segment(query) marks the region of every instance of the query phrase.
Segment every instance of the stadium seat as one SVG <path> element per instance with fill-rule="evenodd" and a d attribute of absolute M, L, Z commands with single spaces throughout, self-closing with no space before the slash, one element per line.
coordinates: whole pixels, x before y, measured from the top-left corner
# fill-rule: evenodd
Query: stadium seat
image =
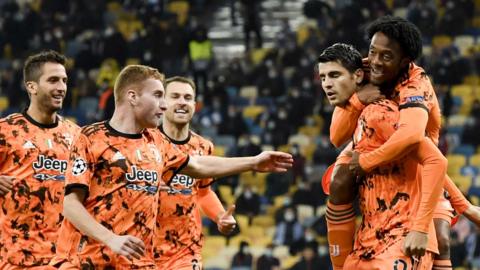
<path fill-rule="evenodd" d="M 225 156 L 225 154 L 226 150 L 224 146 L 220 145 L 216 145 L 214 148 L 213 155 L 218 156 Z"/>
<path fill-rule="evenodd" d="M 257 65 L 261 63 L 264 59 L 267 54 L 271 51 L 271 49 L 265 48 L 255 48 L 257 49 L 253 49 L 250 54 L 250 58 L 253 64 L 253 65 Z"/>
<path fill-rule="evenodd" d="M 457 114 L 450 116 L 448 120 L 448 125 L 449 127 L 460 126 L 464 126 L 468 118 L 467 116 L 458 114 Z"/>
<path fill-rule="evenodd" d="M 473 47 L 475 43 L 475 40 L 473 36 L 465 35 L 459 35 L 461 36 L 456 36 L 453 41 L 453 43 L 459 50 L 461 55 L 464 56 L 468 56 L 470 51 Z"/>
<path fill-rule="evenodd" d="M 456 175 L 452 175 L 451 177 L 453 181 L 457 186 L 464 194 L 468 194 L 468 191 L 472 185 L 472 177 L 468 176 Z"/>
<path fill-rule="evenodd" d="M 476 166 L 476 167 L 480 168 L 480 154 L 477 153 L 477 154 L 471 156 L 469 160 L 469 164 L 472 166 Z"/>
<path fill-rule="evenodd" d="M 315 137 L 319 135 L 321 132 L 321 128 L 318 126 L 312 126 L 304 125 L 299 128 L 298 133 L 301 134 L 311 137 Z"/>
<path fill-rule="evenodd" d="M 226 246 L 226 239 L 224 236 L 220 236 L 210 235 L 206 237 L 205 236 L 204 246 L 218 250 L 220 250 Z"/>
<path fill-rule="evenodd" d="M 299 204 L 301 205 L 297 205 L 296 210 L 297 208 L 297 213 L 298 219 L 301 224 L 303 224 L 310 219 L 313 218 L 315 213 L 314 214 L 315 209 L 311 205 L 307 205 Z"/>
<path fill-rule="evenodd" d="M 218 190 L 222 199 L 224 200 L 227 205 L 231 205 L 235 203 L 235 198 L 233 194 L 232 195 L 232 190 L 230 186 L 224 185 L 220 185 L 219 187 L 218 185 Z"/>
<path fill-rule="evenodd" d="M 266 215 L 260 215 L 253 218 L 252 225 L 257 226 L 261 226 L 265 228 L 275 226 L 275 219 L 272 217 L 274 216 Z"/>
<path fill-rule="evenodd" d="M 258 95 L 258 88 L 255 86 L 245 86 L 241 88 L 240 89 L 240 97 L 241 97 L 249 99 L 255 99 Z"/>
<path fill-rule="evenodd" d="M 189 15 L 190 6 L 188 1 L 180 0 L 177 0 L 173 1 L 169 1 L 167 9 L 168 9 L 168 11 L 177 15 L 177 21 L 178 25 L 182 26 L 185 25 Z"/>
<path fill-rule="evenodd" d="M 475 147 L 469 144 L 462 144 L 454 149 L 453 153 L 456 154 L 464 155 L 464 156 L 468 157 L 472 156 L 475 152 Z"/>
<path fill-rule="evenodd" d="M 456 85 L 452 86 L 451 90 L 451 94 L 454 96 L 458 96 L 463 97 L 471 94 L 472 92 L 472 86 L 467 84 L 458 84 L 460 85 Z"/>
<path fill-rule="evenodd" d="M 240 234 L 235 236 L 229 239 L 228 246 L 234 248 L 238 248 L 240 243 L 243 241 L 249 241 L 248 237 L 242 233 Z M 238 223 L 238 220 L 237 221 Z"/>
<path fill-rule="evenodd" d="M 249 217 L 245 215 L 237 214 L 235 216 L 235 220 L 236 220 L 241 232 L 249 227 L 248 222 L 249 224 Z"/>
<path fill-rule="evenodd" d="M 289 269 L 293 267 L 300 259 L 300 255 L 296 255 L 298 256 L 290 256 L 283 260 L 281 260 L 281 265 L 282 269 Z"/>
<path fill-rule="evenodd" d="M 259 115 L 264 112 L 266 108 L 264 106 L 250 105 L 252 106 L 248 106 L 243 109 L 242 114 L 244 118 L 256 119 L 258 115 Z"/>
<path fill-rule="evenodd" d="M 452 175 L 456 175 L 460 173 L 460 169 L 467 164 L 466 161 L 466 157 L 463 155 L 453 154 L 449 154 L 448 156 L 447 154 L 448 164 L 448 174 Z"/>
<path fill-rule="evenodd" d="M 288 246 L 280 245 L 281 246 L 276 246 L 273 251 L 273 255 L 279 259 L 281 261 L 286 258 L 289 257 L 289 250 Z"/>
<path fill-rule="evenodd" d="M 463 78 L 463 82 L 464 84 L 473 85 L 479 85 L 480 83 L 480 76 L 476 75 L 468 75 Z"/>
<path fill-rule="evenodd" d="M 300 146 L 305 146 L 311 144 L 313 140 L 309 137 L 303 134 L 294 134 L 289 137 L 288 142 L 290 145 L 297 144 Z"/>
<path fill-rule="evenodd" d="M 5 96 L 0 96 L 0 112 L 2 112 L 8 108 L 9 106 L 9 101 L 7 97 Z"/>
<path fill-rule="evenodd" d="M 440 49 L 443 48 L 450 46 L 452 43 L 452 39 L 450 36 L 444 35 L 436 35 L 438 36 L 434 36 L 432 40 L 432 46 Z"/>

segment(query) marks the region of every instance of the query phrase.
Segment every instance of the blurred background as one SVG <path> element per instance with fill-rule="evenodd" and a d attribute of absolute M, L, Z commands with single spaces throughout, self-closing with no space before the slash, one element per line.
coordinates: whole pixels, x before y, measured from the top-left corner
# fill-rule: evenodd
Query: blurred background
<path fill-rule="evenodd" d="M 226 206 L 236 203 L 239 228 L 230 238 L 219 235 L 215 224 L 205 218 L 205 244 L 203 252 L 205 269 L 329 269 L 328 246 L 326 242 L 325 198 L 320 185 L 321 176 L 328 165 L 333 163 L 339 151 L 330 144 L 328 131 L 333 108 L 329 105 L 313 72 L 316 58 L 323 49 L 336 42 L 353 43 L 365 56 L 368 43 L 363 30 L 368 23 L 380 16 L 390 14 L 407 18 L 418 26 L 423 34 L 423 56 L 416 62 L 425 68 L 434 83 L 443 111 L 443 128 L 439 147 L 449 160 L 448 173 L 473 203 L 479 205 L 480 189 L 480 89 L 480 0 L 356 0 L 122 0 L 70 1 L 54 0 L 0 0 L 0 110 L 2 116 L 23 110 L 29 103 L 22 84 L 22 65 L 27 56 L 42 49 L 54 49 L 68 56 L 69 89 L 62 114 L 82 125 L 109 118 L 113 111 L 113 80 L 124 65 L 137 63 L 154 66 L 168 76 L 181 75 L 193 77 L 197 85 L 197 109 L 192 128 L 215 143 L 217 155 L 232 156 L 254 155 L 262 150 L 275 149 L 291 152 L 295 158 L 294 168 L 287 174 L 263 174 L 247 173 L 220 181 L 214 188 Z M 461 217 L 452 230 L 452 260 L 456 270 L 475 268 L 480 260 L 480 233 L 467 221 Z"/>

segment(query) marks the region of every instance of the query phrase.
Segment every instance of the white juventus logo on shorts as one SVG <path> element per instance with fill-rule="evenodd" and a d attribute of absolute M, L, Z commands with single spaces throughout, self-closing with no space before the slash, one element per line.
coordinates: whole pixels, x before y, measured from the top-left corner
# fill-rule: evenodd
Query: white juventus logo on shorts
<path fill-rule="evenodd" d="M 329 245 L 329 249 L 330 253 L 331 256 L 335 257 L 340 255 L 340 249 L 339 245 Z"/>

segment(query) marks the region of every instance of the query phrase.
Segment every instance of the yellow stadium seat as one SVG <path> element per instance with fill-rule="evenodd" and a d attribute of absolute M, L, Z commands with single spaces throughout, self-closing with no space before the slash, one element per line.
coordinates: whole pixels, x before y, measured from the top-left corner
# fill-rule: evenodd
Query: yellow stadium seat
<path fill-rule="evenodd" d="M 298 144 L 300 146 L 304 146 L 308 145 L 312 143 L 312 139 L 309 137 L 305 135 L 301 134 L 294 134 L 289 137 L 288 141 L 290 145 L 294 144 Z"/>
<path fill-rule="evenodd" d="M 471 95 L 472 91 L 472 86 L 467 84 L 459 84 L 461 85 L 456 85 L 452 86 L 451 91 L 451 92 L 453 96 L 458 96 L 462 97 L 466 96 Z"/>
<path fill-rule="evenodd" d="M 472 178 L 469 176 L 455 175 L 451 176 L 451 177 L 453 181 L 457 186 L 463 193 L 467 194 L 472 184 Z"/>
<path fill-rule="evenodd" d="M 281 260 L 281 263 L 282 269 L 289 269 L 293 267 L 300 259 L 300 256 L 298 255 L 296 256 L 290 256 L 283 260 Z"/>
<path fill-rule="evenodd" d="M 452 39 L 450 36 L 444 35 L 437 35 L 439 36 L 434 36 L 432 41 L 432 45 L 437 48 L 444 48 L 450 46 L 452 43 Z"/>
<path fill-rule="evenodd" d="M 264 215 L 260 215 L 253 218 L 252 225 L 257 226 L 261 226 L 265 228 L 275 226 L 275 219 L 272 217 L 274 216 Z"/>
<path fill-rule="evenodd" d="M 239 247 L 239 246 L 242 241 L 246 241 L 249 242 L 249 240 L 247 236 L 242 233 L 240 234 L 235 236 L 231 238 L 230 239 L 228 245 L 231 247 Z"/>
<path fill-rule="evenodd" d="M 249 99 L 253 99 L 257 98 L 258 94 L 258 88 L 255 86 L 245 86 L 241 88 L 240 89 L 240 94 L 239 92 L 240 97 L 246 98 Z"/>
<path fill-rule="evenodd" d="M 282 145 L 278 146 L 278 149 L 276 150 L 284 152 L 289 152 L 291 147 L 289 144 L 285 144 L 287 145 Z"/>
<path fill-rule="evenodd" d="M 188 2 L 188 1 L 181 0 L 177 0 L 175 1 L 171 1 L 168 5 L 168 11 L 177 15 L 177 21 L 178 25 L 182 26 L 185 25 L 189 15 L 190 6 Z"/>
<path fill-rule="evenodd" d="M 221 184 L 218 188 L 220 195 L 227 205 L 231 205 L 234 204 L 235 200 L 235 198 L 233 194 L 232 195 L 232 190 L 230 186 L 222 185 Z"/>
<path fill-rule="evenodd" d="M 271 50 L 272 49 L 264 48 L 256 48 L 258 49 L 253 49 L 250 54 L 250 58 L 254 66 L 262 62 L 265 57 Z"/>
<path fill-rule="evenodd" d="M 281 208 L 279 207 L 283 206 L 287 196 L 283 196 L 282 195 L 274 197 L 274 204 L 273 204 L 276 209 Z"/>
<path fill-rule="evenodd" d="M 461 36 L 456 36 L 453 41 L 453 43 L 459 50 L 461 55 L 465 56 L 469 55 L 470 52 L 474 45 L 475 41 L 475 39 L 470 35 L 459 35 Z"/>
<path fill-rule="evenodd" d="M 298 131 L 298 133 L 303 134 L 310 137 L 314 137 L 318 136 L 321 132 L 321 130 L 319 126 L 301 126 Z"/>
<path fill-rule="evenodd" d="M 214 148 L 213 155 L 218 156 L 225 156 L 225 154 L 226 150 L 224 146 L 216 145 Z"/>
<path fill-rule="evenodd" d="M 467 160 L 465 156 L 460 154 L 448 154 L 447 157 L 449 165 L 460 166 L 465 166 Z"/>
<path fill-rule="evenodd" d="M 260 237 L 265 236 L 265 230 L 263 227 L 259 226 L 251 226 L 244 230 L 243 230 L 242 234 L 246 235 L 249 239 L 253 240 Z"/>
<path fill-rule="evenodd" d="M 219 250 L 225 247 L 226 245 L 226 238 L 223 236 L 217 236 L 212 235 L 205 237 L 204 246 L 205 247 L 213 248 L 217 250 Z"/>
<path fill-rule="evenodd" d="M 282 245 L 280 246 L 276 246 L 273 251 L 273 255 L 279 259 L 281 261 L 286 258 L 289 257 L 289 247 L 287 246 Z"/>
<path fill-rule="evenodd" d="M 248 229 L 249 225 L 248 226 L 249 221 L 249 217 L 245 215 L 238 214 L 236 215 L 235 216 L 235 220 L 236 220 L 241 232 L 243 233 L 244 230 Z"/>
<path fill-rule="evenodd" d="M 242 114 L 244 118 L 247 118 L 254 119 L 259 115 L 265 111 L 265 107 L 263 106 L 252 105 L 250 106 L 246 106 L 243 110 Z"/>
<path fill-rule="evenodd" d="M 0 111 L 2 111 L 6 110 L 9 106 L 9 102 L 8 98 L 4 96 L 0 96 Z"/>
<path fill-rule="evenodd" d="M 480 168 L 480 153 L 478 154 L 476 154 L 470 157 L 469 162 L 469 163 L 471 166 L 475 166 Z"/>
<path fill-rule="evenodd" d="M 463 83 L 465 84 L 472 85 L 476 85 L 480 84 L 480 76 L 476 75 L 468 75 L 463 78 Z"/>

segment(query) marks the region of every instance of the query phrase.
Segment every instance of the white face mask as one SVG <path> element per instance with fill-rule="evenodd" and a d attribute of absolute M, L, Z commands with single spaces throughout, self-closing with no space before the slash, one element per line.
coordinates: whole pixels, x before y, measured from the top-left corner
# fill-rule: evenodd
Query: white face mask
<path fill-rule="evenodd" d="M 315 238 L 313 234 L 311 233 L 306 233 L 305 236 L 305 240 L 309 242 L 314 240 Z"/>
<path fill-rule="evenodd" d="M 328 248 L 325 246 L 321 246 L 318 248 L 318 252 L 320 256 L 324 256 L 328 254 Z"/>
<path fill-rule="evenodd" d="M 294 214 L 290 212 L 286 212 L 284 215 L 285 220 L 288 222 L 293 221 L 294 219 Z"/>
<path fill-rule="evenodd" d="M 265 256 L 270 257 L 274 256 L 273 255 L 273 251 L 270 249 L 266 249 L 265 252 Z"/>

